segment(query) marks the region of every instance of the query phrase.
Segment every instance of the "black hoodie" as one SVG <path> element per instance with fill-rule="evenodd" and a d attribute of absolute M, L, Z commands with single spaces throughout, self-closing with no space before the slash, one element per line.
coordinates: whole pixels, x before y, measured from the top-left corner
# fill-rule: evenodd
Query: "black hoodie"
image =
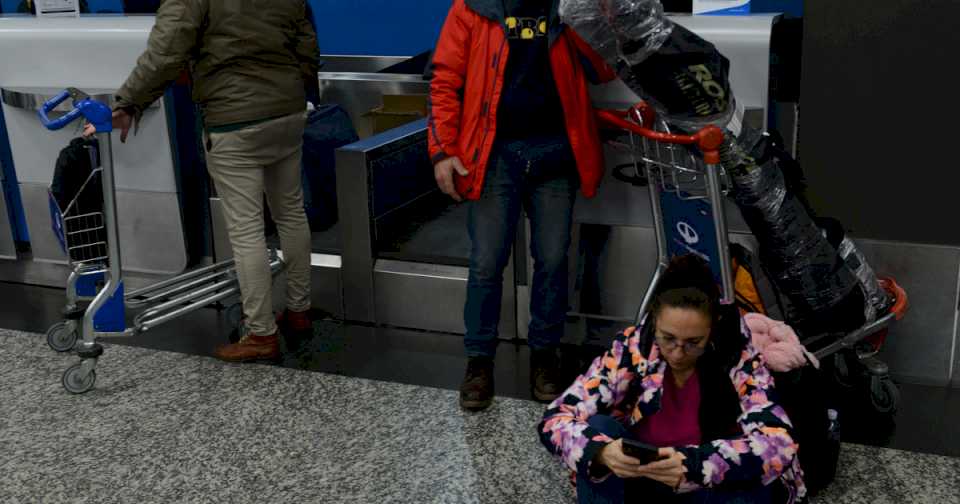
<path fill-rule="evenodd" d="M 556 12 L 550 12 L 555 8 L 551 0 L 504 0 L 504 21 L 509 47 L 509 56 L 505 73 L 503 89 L 498 110 L 498 136 L 505 140 L 522 140 L 526 138 L 542 136 L 566 137 L 563 110 L 549 59 L 549 23 L 551 16 L 556 16 Z"/>

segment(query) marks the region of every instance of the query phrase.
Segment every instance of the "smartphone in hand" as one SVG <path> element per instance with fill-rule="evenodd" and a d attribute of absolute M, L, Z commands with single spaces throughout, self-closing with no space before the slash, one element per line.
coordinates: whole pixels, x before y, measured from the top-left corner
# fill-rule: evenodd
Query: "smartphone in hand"
<path fill-rule="evenodd" d="M 659 448 L 637 441 L 625 438 L 622 438 L 622 449 L 625 455 L 637 459 L 643 464 L 648 464 L 656 461 L 660 459 Z"/>

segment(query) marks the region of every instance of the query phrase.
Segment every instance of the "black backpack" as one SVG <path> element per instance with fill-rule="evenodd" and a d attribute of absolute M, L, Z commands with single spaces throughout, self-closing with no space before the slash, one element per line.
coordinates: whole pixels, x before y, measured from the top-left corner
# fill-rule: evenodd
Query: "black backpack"
<path fill-rule="evenodd" d="M 773 373 L 776 386 L 776 401 L 783 407 L 794 426 L 793 437 L 799 446 L 798 453 L 799 462 L 804 472 L 804 479 L 810 495 L 815 495 L 832 483 L 836 475 L 841 442 L 832 436 L 828 410 L 827 397 L 823 394 L 830 386 L 824 372 L 808 364 L 802 368 L 785 373 Z"/>
<path fill-rule="evenodd" d="M 357 141 L 358 137 L 349 115 L 339 105 L 322 105 L 308 115 L 303 140 L 303 185 L 305 209 L 312 232 L 323 231 L 333 226 L 338 220 L 338 207 L 336 187 L 336 173 L 335 152 L 337 148 Z"/>
<path fill-rule="evenodd" d="M 823 393 L 831 388 L 824 373 L 808 364 L 802 368 L 784 373 L 773 372 L 775 383 L 775 401 L 784 408 L 794 427 L 793 436 L 799 447 L 798 456 L 808 490 L 812 496 L 826 487 L 835 479 L 840 447 L 840 442 L 832 437 L 827 398 Z M 768 278 L 761 264 L 749 250 L 737 244 L 731 244 L 731 255 L 738 267 L 746 269 L 750 275 L 767 315 L 778 320 L 785 311 L 783 307 L 784 301 Z M 737 293 L 737 307 L 748 312 L 761 311 L 749 300 Z"/>
<path fill-rule="evenodd" d="M 81 261 L 106 255 L 106 234 L 102 217 L 103 209 L 103 197 L 100 173 L 92 171 L 99 166 L 97 141 L 77 138 L 59 152 L 49 193 L 65 219 L 65 227 L 59 230 L 60 222 L 53 222 L 54 227 L 64 234 L 58 238 L 70 237 L 69 243 L 62 243 L 66 253 L 69 249 L 70 260 Z M 52 215 L 56 220 L 58 215 Z"/>

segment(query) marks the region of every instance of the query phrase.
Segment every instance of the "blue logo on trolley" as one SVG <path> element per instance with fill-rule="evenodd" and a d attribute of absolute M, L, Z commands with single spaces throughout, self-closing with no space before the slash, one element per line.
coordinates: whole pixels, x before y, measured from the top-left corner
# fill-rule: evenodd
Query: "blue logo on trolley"
<path fill-rule="evenodd" d="M 716 234 L 716 227 L 711 207 L 708 201 L 703 199 L 684 199 L 687 195 L 664 190 L 661 194 L 661 206 L 664 222 L 665 244 L 669 257 L 691 254 L 697 255 L 708 262 L 718 284 L 722 285 L 722 279 L 719 250 Z"/>

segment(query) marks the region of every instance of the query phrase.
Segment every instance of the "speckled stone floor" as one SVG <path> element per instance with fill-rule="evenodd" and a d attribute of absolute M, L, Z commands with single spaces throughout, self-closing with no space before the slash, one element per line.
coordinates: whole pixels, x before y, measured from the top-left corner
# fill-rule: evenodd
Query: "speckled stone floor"
<path fill-rule="evenodd" d="M 534 432 L 543 406 L 526 400 L 499 397 L 491 409 L 478 415 L 460 412 L 454 391 L 270 366 L 224 364 L 211 358 L 110 344 L 98 365 L 96 389 L 80 397 L 67 394 L 60 385 L 60 375 L 77 357 L 52 353 L 40 335 L 0 330 L 0 502 L 76 502 L 383 503 L 573 503 L 573 497 L 564 469 L 541 447 Z M 816 503 L 960 503 L 960 459 L 854 445 L 845 445 L 837 481 Z"/>

